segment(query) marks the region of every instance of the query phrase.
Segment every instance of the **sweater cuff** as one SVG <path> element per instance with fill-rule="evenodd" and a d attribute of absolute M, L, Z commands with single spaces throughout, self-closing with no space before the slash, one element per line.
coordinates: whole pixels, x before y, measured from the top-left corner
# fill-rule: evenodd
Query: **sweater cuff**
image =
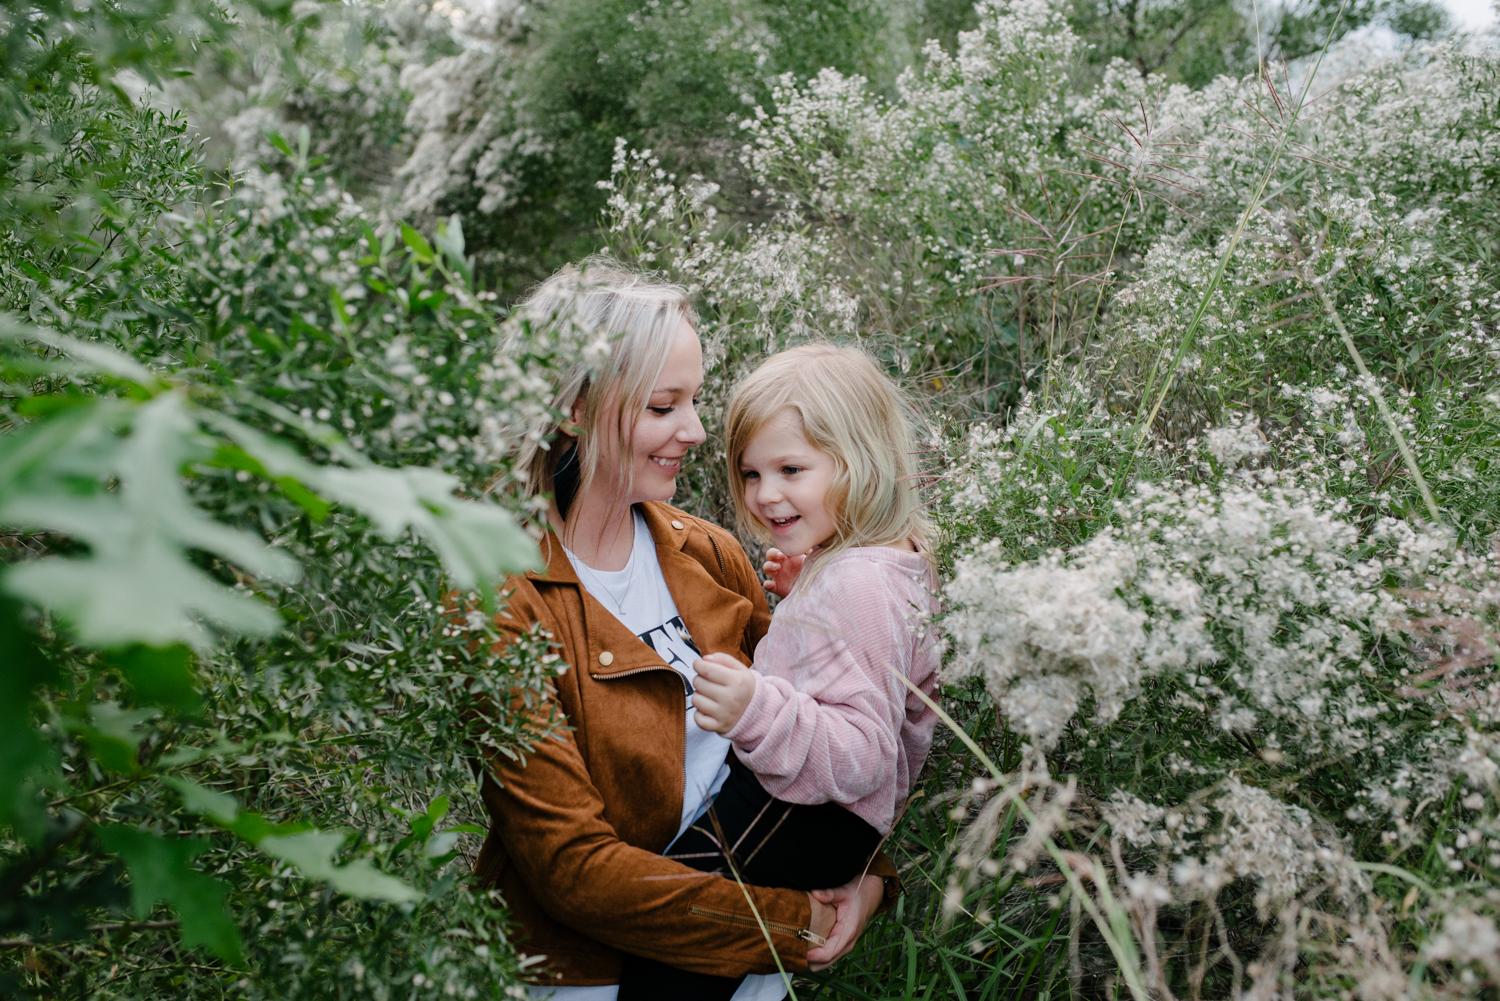
<path fill-rule="evenodd" d="M 753 672 L 755 679 L 755 691 L 740 718 L 724 735 L 739 749 L 752 752 L 768 734 L 777 713 L 771 704 L 777 694 L 767 678 L 758 672 Z"/>

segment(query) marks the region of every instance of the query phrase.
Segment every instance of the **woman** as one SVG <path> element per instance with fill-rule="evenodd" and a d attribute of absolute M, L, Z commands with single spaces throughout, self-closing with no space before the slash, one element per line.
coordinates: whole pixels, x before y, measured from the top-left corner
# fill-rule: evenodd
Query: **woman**
<path fill-rule="evenodd" d="M 764 593 L 745 552 L 728 532 L 668 506 L 683 459 L 706 438 L 695 408 L 703 377 L 702 354 L 685 291 L 593 258 L 584 272 L 568 267 L 547 281 L 520 307 L 533 323 L 573 322 L 610 339 L 610 362 L 595 375 L 581 362 L 563 372 L 554 405 L 571 419 L 537 429 L 522 460 L 532 493 L 553 495 L 543 570 L 507 581 L 507 609 L 497 621 L 512 636 L 539 624 L 551 634 L 569 668 L 556 682 L 555 698 L 571 729 L 540 744 L 524 763 L 492 759 L 482 788 L 492 825 L 476 866 L 480 880 L 501 890 L 530 953 L 548 957 L 534 996 L 564 1001 L 613 1001 L 624 952 L 719 976 L 745 976 L 736 1001 L 776 1001 L 786 995 L 766 935 L 788 972 L 825 966 L 849 950 L 871 914 L 900 893 L 892 865 L 881 855 L 866 874 L 843 887 L 811 893 L 741 886 L 663 858 L 662 853 L 699 815 L 727 775 L 728 740 L 692 724 L 693 663 L 703 654 L 722 651 L 748 664 L 770 621 Z"/>

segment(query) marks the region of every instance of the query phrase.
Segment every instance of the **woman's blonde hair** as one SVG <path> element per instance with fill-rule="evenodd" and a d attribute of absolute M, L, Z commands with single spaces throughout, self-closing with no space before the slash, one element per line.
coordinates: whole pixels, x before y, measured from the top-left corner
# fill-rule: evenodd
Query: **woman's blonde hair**
<path fill-rule="evenodd" d="M 600 473 L 600 435 L 612 435 L 620 464 L 613 472 L 624 497 L 633 487 L 634 466 L 629 442 L 684 319 L 696 327 L 697 319 L 685 288 L 631 268 L 603 255 L 593 255 L 574 265 L 567 265 L 536 287 L 516 307 L 512 317 L 531 326 L 573 324 L 590 337 L 606 337 L 610 349 L 603 367 L 582 358 L 560 371 L 551 403 L 567 419 L 580 397 L 584 401 L 577 434 L 579 472 L 578 496 L 584 496 Z M 555 492 L 554 473 L 564 448 L 560 442 L 562 421 L 547 417 L 528 431 L 518 457 L 528 496 Z M 607 405 L 619 404 L 612 427 L 600 427 Z"/>
<path fill-rule="evenodd" d="M 825 502 L 836 527 L 836 538 L 819 555 L 820 559 L 848 547 L 890 545 L 912 539 L 929 555 L 933 528 L 923 509 L 917 482 L 916 411 L 904 393 L 864 352 L 854 347 L 810 343 L 772 356 L 734 389 L 726 422 L 728 471 L 738 518 L 761 542 L 770 539 L 769 533 L 747 508 L 741 459 L 750 442 L 763 427 L 784 412 L 794 413 L 808 442 L 834 459 L 836 471 Z"/>

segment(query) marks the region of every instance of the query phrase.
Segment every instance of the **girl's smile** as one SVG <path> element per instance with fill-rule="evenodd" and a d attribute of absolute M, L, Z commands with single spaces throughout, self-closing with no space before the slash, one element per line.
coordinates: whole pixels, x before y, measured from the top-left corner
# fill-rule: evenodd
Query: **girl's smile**
<path fill-rule="evenodd" d="M 770 531 L 777 547 L 789 554 L 803 554 L 829 541 L 836 533 L 836 523 L 825 502 L 837 469 L 835 459 L 807 441 L 797 412 L 788 409 L 766 423 L 745 448 L 740 460 L 747 509 Z"/>

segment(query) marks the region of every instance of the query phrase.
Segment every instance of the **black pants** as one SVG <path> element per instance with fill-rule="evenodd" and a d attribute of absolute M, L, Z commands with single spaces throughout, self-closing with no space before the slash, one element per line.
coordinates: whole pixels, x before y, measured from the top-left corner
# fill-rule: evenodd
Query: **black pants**
<path fill-rule="evenodd" d="M 669 847 L 665 855 L 698 870 L 718 872 L 733 879 L 718 836 L 721 831 L 742 882 L 750 885 L 808 891 L 841 886 L 864 871 L 883 837 L 864 820 L 837 804 L 795 805 L 774 799 L 761 786 L 753 773 L 730 753 L 731 773 L 707 812 Z M 664 963 L 627 955 L 622 970 L 618 1001 L 729 1001 L 743 978 L 721 977 L 679 970 Z"/>

